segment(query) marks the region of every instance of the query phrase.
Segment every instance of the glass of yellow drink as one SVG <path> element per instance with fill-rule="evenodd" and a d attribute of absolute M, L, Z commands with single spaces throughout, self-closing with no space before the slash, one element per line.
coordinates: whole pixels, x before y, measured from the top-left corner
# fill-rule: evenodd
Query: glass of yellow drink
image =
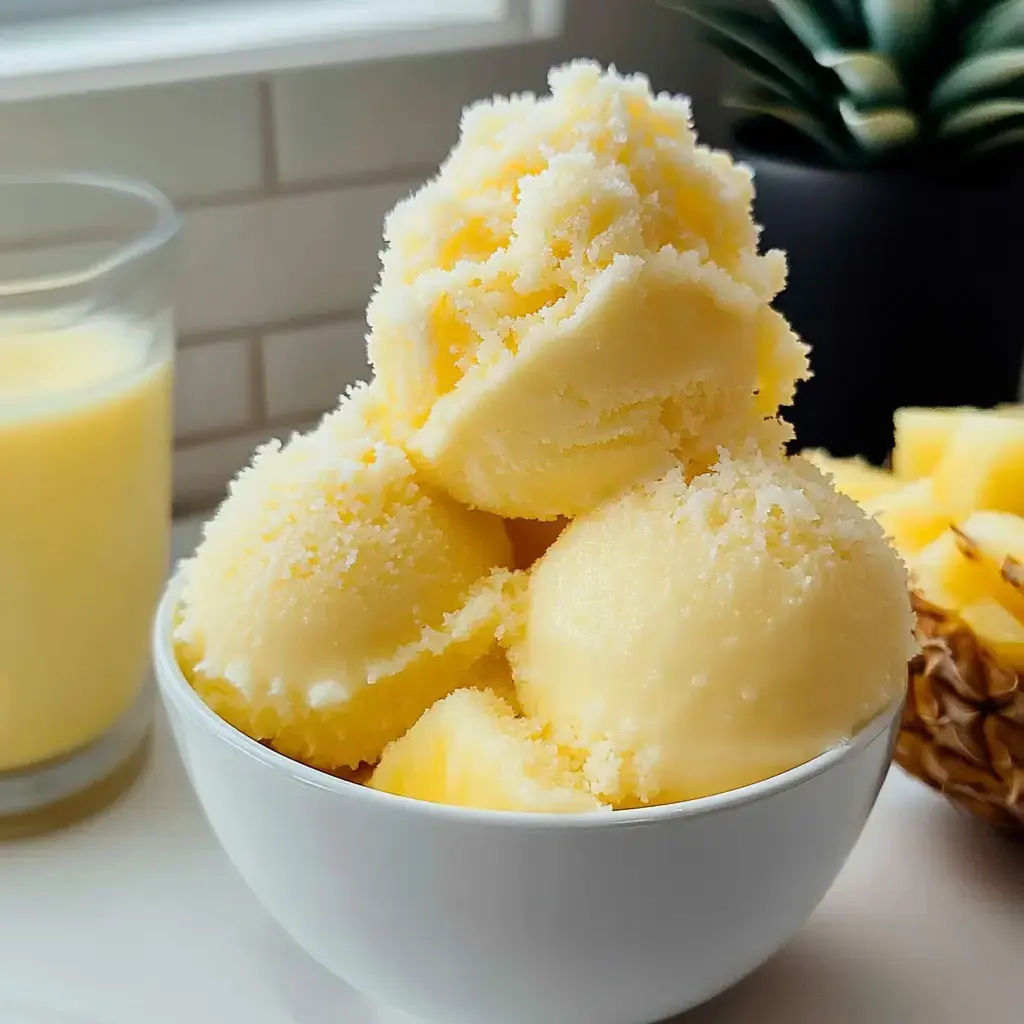
<path fill-rule="evenodd" d="M 170 519 L 171 396 L 173 336 L 170 255 L 180 222 L 169 202 L 158 191 L 139 183 L 86 176 L 0 177 L 0 838 L 43 830 L 76 819 L 110 801 L 134 779 L 144 762 L 152 714 L 147 655 L 149 623 L 166 569 Z"/>

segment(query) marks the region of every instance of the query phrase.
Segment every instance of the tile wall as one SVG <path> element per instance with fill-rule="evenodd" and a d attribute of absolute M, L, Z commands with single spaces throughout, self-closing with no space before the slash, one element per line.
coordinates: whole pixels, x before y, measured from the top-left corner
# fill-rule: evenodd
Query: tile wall
<path fill-rule="evenodd" d="M 0 136 L 5 142 L 0 168 L 105 170 L 148 179 L 172 195 L 186 215 L 179 261 L 175 497 L 179 511 L 206 506 L 222 493 L 225 482 L 247 459 L 253 444 L 313 423 L 349 382 L 365 377 L 363 309 L 375 279 L 384 212 L 426 178 L 454 140 L 462 105 L 482 95 L 541 87 L 549 64 L 581 54 L 650 74 L 657 87 L 692 92 L 703 133 L 713 141 L 720 128 L 715 67 L 695 45 L 682 18 L 643 0 L 570 0 L 565 35 L 553 42 L 476 53 L 315 69 L 265 79 L 228 79 L 0 106 Z"/>

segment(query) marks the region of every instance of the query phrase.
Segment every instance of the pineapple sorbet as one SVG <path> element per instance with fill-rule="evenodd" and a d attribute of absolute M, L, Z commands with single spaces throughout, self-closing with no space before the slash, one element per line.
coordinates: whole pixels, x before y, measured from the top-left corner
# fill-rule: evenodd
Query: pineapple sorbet
<path fill-rule="evenodd" d="M 679 467 L 574 521 L 533 569 L 523 600 L 522 622 L 510 653 L 523 711 L 545 725 L 554 740 L 584 753 L 583 774 L 592 793 L 617 806 L 669 802 L 709 795 L 762 780 L 812 758 L 849 737 L 904 690 L 907 661 L 915 650 L 905 570 L 877 525 L 809 463 L 748 450 L 735 457 L 725 454 L 713 470 L 687 484 Z"/>
<path fill-rule="evenodd" d="M 262 449 L 233 485 L 192 560 L 186 564 L 177 636 L 182 663 L 190 666 L 194 688 L 212 709 L 244 732 L 307 764 L 331 770 L 377 760 L 385 746 L 411 726 L 428 706 L 471 676 L 475 663 L 493 647 L 503 605 L 502 587 L 513 555 L 501 520 L 466 508 L 421 483 L 404 453 L 380 438 L 372 389 L 360 388 L 312 433 Z"/>
<path fill-rule="evenodd" d="M 496 810 L 544 812 L 579 812 L 600 810 L 604 805 L 588 791 L 583 777 L 576 769 L 567 753 L 545 738 L 538 724 L 517 716 L 509 703 L 489 689 L 460 689 L 431 707 L 408 733 L 386 749 L 370 781 L 370 787 L 420 800 Z"/>
<path fill-rule="evenodd" d="M 876 524 L 807 462 L 783 454 L 793 432 L 778 415 L 808 371 L 806 349 L 771 303 L 786 279 L 782 253 L 759 254 L 750 171 L 696 142 L 687 100 L 652 93 L 647 82 L 579 61 L 550 73 L 551 95 L 496 98 L 465 111 L 459 141 L 434 178 L 387 217 L 380 281 L 368 311 L 374 382 L 352 391 L 314 432 L 261 450 L 233 485 L 184 574 L 176 637 L 179 660 L 205 703 L 240 730 L 303 762 L 408 798 L 482 808 L 540 812 L 591 812 L 699 797 L 755 782 L 808 760 L 849 736 L 903 691 L 913 627 L 904 569 Z M 890 514 L 912 516 L 917 498 L 909 494 Z"/>
<path fill-rule="evenodd" d="M 714 460 L 715 446 L 741 438 L 752 422 L 791 399 L 795 382 L 808 374 L 804 347 L 768 303 L 784 284 L 785 262 L 781 252 L 758 255 L 751 174 L 724 155 L 698 145 L 686 100 L 652 93 L 645 78 L 604 73 L 591 62 L 578 62 L 550 73 L 551 96 L 496 98 L 465 111 L 460 139 L 437 176 L 387 217 L 380 283 L 369 309 L 369 353 L 388 404 L 388 430 L 432 480 L 464 503 L 509 517 L 544 519 L 581 514 L 645 474 L 664 472 L 677 457 L 702 467 Z"/>

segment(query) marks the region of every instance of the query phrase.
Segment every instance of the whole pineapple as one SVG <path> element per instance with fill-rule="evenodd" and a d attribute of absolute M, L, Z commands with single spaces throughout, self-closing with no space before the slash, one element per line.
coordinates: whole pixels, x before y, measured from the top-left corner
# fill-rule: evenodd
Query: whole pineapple
<path fill-rule="evenodd" d="M 834 483 L 877 517 L 910 569 L 920 651 L 908 667 L 908 692 L 895 754 L 897 763 L 957 804 L 994 825 L 1024 838 L 1024 408 L 1018 406 L 986 411 L 967 409 L 903 409 L 896 416 L 892 474 L 849 459 L 832 459 L 818 451 L 805 454 L 833 477 Z"/>
<path fill-rule="evenodd" d="M 968 163 L 1024 146 L 1024 0 L 765 0 L 763 11 L 757 13 L 714 0 L 660 0 L 666 6 L 682 10 L 703 24 L 706 39 L 744 72 L 744 88 L 726 102 L 739 109 L 784 150 L 830 165 L 848 168 Z"/>

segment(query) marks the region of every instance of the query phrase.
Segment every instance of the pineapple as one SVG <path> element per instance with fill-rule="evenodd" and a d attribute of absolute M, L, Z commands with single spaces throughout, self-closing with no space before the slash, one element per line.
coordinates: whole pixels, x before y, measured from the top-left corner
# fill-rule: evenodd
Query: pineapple
<path fill-rule="evenodd" d="M 769 146 L 814 162 L 849 169 L 950 166 L 1016 152 L 1024 143 L 1020 125 L 1024 65 L 1019 54 L 1023 37 L 1020 0 L 768 0 L 757 5 L 719 0 L 659 0 L 663 5 L 684 11 L 702 25 L 705 37 L 741 72 L 737 90 L 727 101 L 771 139 Z"/>
<path fill-rule="evenodd" d="M 984 511 L 975 513 L 968 518 L 959 529 L 963 544 L 969 546 L 977 558 L 987 561 L 998 572 L 1004 580 L 1019 589 L 1024 585 L 1024 517 L 1002 512 Z"/>
<path fill-rule="evenodd" d="M 875 499 L 898 489 L 901 484 L 889 473 L 871 464 L 859 457 L 837 458 L 820 449 L 805 449 L 799 454 L 824 473 L 830 476 L 836 489 L 860 503 Z"/>
<path fill-rule="evenodd" d="M 917 480 L 930 475 L 935 468 L 946 449 L 960 421 L 961 413 L 959 409 L 908 408 L 898 409 L 894 416 L 895 445 L 892 456 L 892 466 L 895 476 L 905 480 Z"/>
<path fill-rule="evenodd" d="M 930 480 L 922 479 L 904 485 L 896 489 L 862 501 L 863 508 L 881 523 L 892 544 L 904 558 L 909 558 L 936 539 L 952 525 L 949 516 L 936 502 Z"/>
<path fill-rule="evenodd" d="M 1005 618 L 985 603 L 983 612 L 974 605 L 970 616 L 986 634 L 984 638 L 967 621 L 913 594 L 921 651 L 909 665 L 909 691 L 894 757 L 902 767 L 969 812 L 1014 835 L 1024 835 L 1024 677 L 1001 653 L 1019 649 L 1016 630 L 1007 637 L 1000 630 L 1012 628 Z"/>
<path fill-rule="evenodd" d="M 917 479 L 906 487 L 921 508 L 939 510 L 934 518 L 902 511 L 914 501 L 901 490 L 866 502 L 892 535 L 910 562 L 921 652 L 909 665 L 910 690 L 895 754 L 897 762 L 957 804 L 996 825 L 1024 835 L 1024 406 L 1014 405 L 986 411 L 910 409 L 896 413 L 895 474 Z M 914 539 L 925 537 L 941 515 L 950 525 L 925 545 L 913 551 Z"/>
<path fill-rule="evenodd" d="M 991 410 L 906 408 L 896 413 L 892 476 L 858 459 L 835 459 L 816 449 L 801 453 L 833 478 L 836 485 L 877 518 L 910 569 L 920 651 L 909 665 L 909 691 L 895 754 L 897 763 L 960 806 L 997 826 L 1024 835 L 1024 406 L 1012 405 Z"/>
<path fill-rule="evenodd" d="M 1024 417 L 969 412 L 964 414 L 931 477 L 937 501 L 950 511 L 955 521 L 960 521 L 976 510 L 999 510 L 1024 516 Z"/>
<path fill-rule="evenodd" d="M 1024 624 L 1015 616 L 1009 612 L 996 600 L 989 598 L 962 608 L 959 616 L 988 650 L 1015 668 L 1024 669 Z"/>
<path fill-rule="evenodd" d="M 950 528 L 911 559 L 911 573 L 918 587 L 929 600 L 949 610 L 959 612 L 968 606 L 992 598 L 1024 621 L 1024 594 L 1002 577 L 999 564 L 986 559 L 956 526 Z"/>

